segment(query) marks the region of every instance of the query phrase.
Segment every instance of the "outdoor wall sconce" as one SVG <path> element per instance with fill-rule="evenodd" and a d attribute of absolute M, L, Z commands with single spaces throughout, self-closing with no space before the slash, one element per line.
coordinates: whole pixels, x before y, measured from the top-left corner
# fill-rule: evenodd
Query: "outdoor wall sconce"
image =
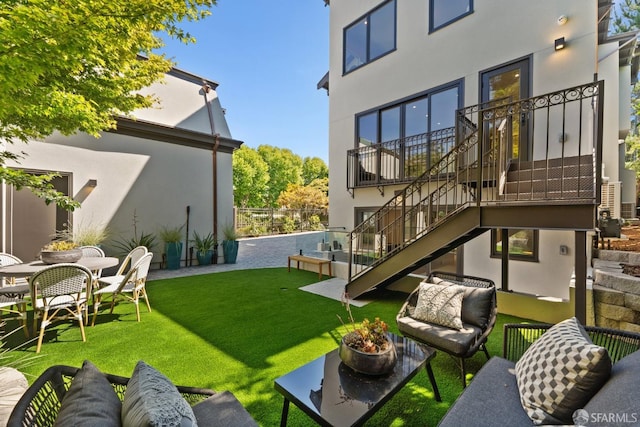
<path fill-rule="evenodd" d="M 564 36 L 555 40 L 554 45 L 555 51 L 558 51 L 564 49 L 566 45 Z"/>

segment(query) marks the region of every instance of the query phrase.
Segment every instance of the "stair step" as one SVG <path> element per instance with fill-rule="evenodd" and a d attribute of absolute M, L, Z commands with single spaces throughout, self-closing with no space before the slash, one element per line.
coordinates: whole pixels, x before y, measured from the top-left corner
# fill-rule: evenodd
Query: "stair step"
<path fill-rule="evenodd" d="M 507 181 L 518 181 L 534 179 L 561 178 L 567 178 L 578 177 L 578 176 L 591 178 L 593 175 L 593 167 L 582 165 L 580 166 L 570 166 L 563 168 L 556 167 L 545 169 L 547 168 L 528 169 L 512 171 L 510 170 L 507 175 Z"/>
<path fill-rule="evenodd" d="M 584 192 L 593 191 L 594 185 L 593 179 L 590 177 L 588 178 L 570 178 L 560 179 L 538 180 L 525 180 L 517 182 L 507 182 L 504 187 L 503 194 L 540 192 L 559 192 L 574 191 L 579 190 Z"/>
<path fill-rule="evenodd" d="M 589 199 L 593 198 L 593 190 L 582 190 L 578 191 L 574 190 L 567 190 L 563 191 L 533 192 L 525 192 L 504 194 L 503 197 L 505 201 L 518 201 L 541 200 L 560 200 L 583 199 Z"/>
<path fill-rule="evenodd" d="M 590 155 L 585 155 L 581 156 L 573 156 L 561 158 L 554 158 L 545 160 L 527 161 L 523 161 L 513 160 L 510 165 L 509 170 L 511 171 L 535 169 L 545 169 L 551 167 L 564 167 L 576 165 L 589 166 L 593 166 L 593 157 Z"/>

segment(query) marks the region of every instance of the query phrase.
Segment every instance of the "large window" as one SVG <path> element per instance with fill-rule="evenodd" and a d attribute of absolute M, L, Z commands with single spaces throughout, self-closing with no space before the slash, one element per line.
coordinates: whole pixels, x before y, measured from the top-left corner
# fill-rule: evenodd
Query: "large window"
<path fill-rule="evenodd" d="M 511 259 L 538 262 L 538 230 L 532 230 L 510 229 L 508 232 L 508 238 L 509 256 Z M 500 257 L 502 254 L 503 241 L 502 243 L 502 229 L 493 229 L 491 232 L 491 257 Z"/>
<path fill-rule="evenodd" d="M 457 82 L 445 87 L 418 95 L 412 99 L 371 111 L 357 116 L 356 147 L 360 147 L 382 142 L 390 141 L 443 129 L 454 127 L 455 111 L 460 108 L 461 90 L 461 82 Z"/>
<path fill-rule="evenodd" d="M 473 0 L 430 0 L 429 20 L 430 32 L 432 32 L 453 22 L 473 12 Z"/>
<path fill-rule="evenodd" d="M 395 0 L 390 0 L 372 11 L 352 24 L 344 30 L 344 73 L 349 72 L 378 58 L 394 50 L 396 46 L 396 7 Z"/>
<path fill-rule="evenodd" d="M 453 147 L 455 140 L 453 131 L 455 120 L 455 111 L 461 107 L 460 102 L 462 98 L 462 81 L 453 83 L 361 114 L 356 117 L 356 144 L 357 154 L 353 157 L 354 185 L 371 185 L 375 183 L 406 181 L 418 176 L 438 161 Z"/>

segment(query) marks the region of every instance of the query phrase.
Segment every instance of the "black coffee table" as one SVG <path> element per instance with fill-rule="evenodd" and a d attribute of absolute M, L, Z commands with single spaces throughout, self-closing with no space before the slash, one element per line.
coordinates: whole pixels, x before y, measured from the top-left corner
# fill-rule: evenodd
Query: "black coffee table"
<path fill-rule="evenodd" d="M 289 403 L 292 402 L 321 426 L 346 426 L 361 425 L 373 415 L 407 383 L 417 374 L 420 368 L 425 367 L 437 401 L 441 400 L 430 363 L 435 354 L 435 349 L 420 346 L 413 341 L 394 334 L 390 334 L 396 348 L 398 360 L 392 373 L 381 376 L 370 376 L 357 373 L 342 363 L 336 349 L 275 380 L 274 385 L 276 390 L 284 396 L 284 401 L 281 419 L 281 426 L 285 426 L 287 422 Z"/>

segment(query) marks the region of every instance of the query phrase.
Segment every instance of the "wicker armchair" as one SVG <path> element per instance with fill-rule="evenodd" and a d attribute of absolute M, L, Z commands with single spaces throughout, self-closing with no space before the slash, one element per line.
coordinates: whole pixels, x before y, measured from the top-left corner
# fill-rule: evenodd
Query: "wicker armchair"
<path fill-rule="evenodd" d="M 462 305 L 462 315 L 463 329 L 457 330 L 417 320 L 412 317 L 418 300 L 419 287 L 411 293 L 400 310 L 396 318 L 397 324 L 400 331 L 405 337 L 447 353 L 457 361 L 461 374 L 463 387 L 466 387 L 466 374 L 465 359 L 473 356 L 478 350 L 482 350 L 489 360 L 490 356 L 485 345 L 496 322 L 497 314 L 497 300 L 494 282 L 488 279 L 444 272 L 434 272 L 428 277 L 427 282 L 434 282 L 443 281 L 467 287 Z M 475 312 L 473 317 L 477 317 L 479 308 L 472 305 L 479 300 L 470 296 L 474 289 L 490 289 L 494 292 L 488 292 L 490 298 L 489 303 L 482 307 L 480 317 L 484 318 L 487 322 L 471 323 L 465 320 L 465 314 Z"/>
<path fill-rule="evenodd" d="M 14 408 L 7 424 L 8 427 L 36 426 L 41 427 L 53 426 L 60 409 L 62 400 L 69 388 L 73 379 L 78 372 L 80 368 L 58 365 L 49 368 L 32 384 Z M 213 390 L 181 386 L 177 386 L 178 390 L 188 403 L 192 406 L 216 394 Z M 129 378 L 105 374 L 121 401 L 123 400 Z"/>

